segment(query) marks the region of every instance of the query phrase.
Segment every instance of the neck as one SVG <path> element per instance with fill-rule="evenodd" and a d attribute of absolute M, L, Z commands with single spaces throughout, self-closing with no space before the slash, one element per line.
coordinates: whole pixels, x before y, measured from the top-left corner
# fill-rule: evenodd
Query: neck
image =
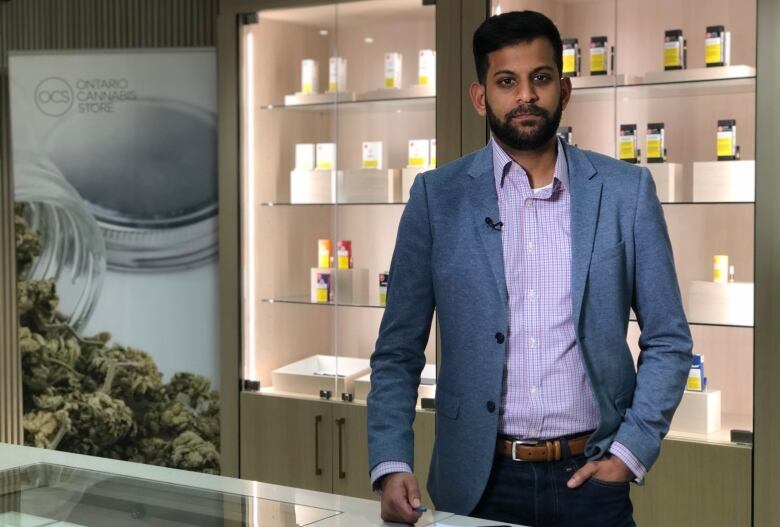
<path fill-rule="evenodd" d="M 531 188 L 540 188 L 549 185 L 553 180 L 558 153 L 557 136 L 553 136 L 550 140 L 538 149 L 530 150 L 520 150 L 509 147 L 495 137 L 493 138 L 512 159 L 516 163 L 521 166 L 528 176 Z"/>

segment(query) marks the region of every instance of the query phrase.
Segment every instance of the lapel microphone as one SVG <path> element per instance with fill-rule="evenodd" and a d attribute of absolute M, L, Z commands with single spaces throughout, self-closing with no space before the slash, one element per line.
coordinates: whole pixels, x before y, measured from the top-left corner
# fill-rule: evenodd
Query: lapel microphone
<path fill-rule="evenodd" d="M 496 231 L 500 231 L 502 230 L 503 222 L 499 221 L 500 222 L 494 222 L 491 217 L 486 217 L 485 219 L 485 223 L 492 229 Z"/>

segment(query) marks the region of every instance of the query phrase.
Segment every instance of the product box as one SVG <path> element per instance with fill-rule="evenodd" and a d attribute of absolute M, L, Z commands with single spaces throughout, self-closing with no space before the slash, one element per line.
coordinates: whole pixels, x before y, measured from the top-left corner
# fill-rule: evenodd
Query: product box
<path fill-rule="evenodd" d="M 365 169 L 383 169 L 383 143 L 379 141 L 375 142 L 363 142 L 362 147 L 362 162 L 361 167 Z"/>
<path fill-rule="evenodd" d="M 401 88 L 402 82 L 402 54 L 395 52 L 385 53 L 385 63 L 384 74 L 385 88 L 397 89 Z"/>
<path fill-rule="evenodd" d="M 412 167 L 417 168 L 422 167 L 426 167 L 430 165 L 430 141 L 426 139 L 409 140 L 408 157 L 408 167 Z"/>
<path fill-rule="evenodd" d="M 328 92 L 343 92 L 347 91 L 347 61 L 345 58 L 337 57 L 331 57 L 329 60 L 329 77 Z"/>
<path fill-rule="evenodd" d="M 352 254 L 352 248 L 351 241 L 347 240 L 339 240 L 337 243 L 337 269 L 352 269 L 353 265 Z"/>
<path fill-rule="evenodd" d="M 606 36 L 597 36 L 591 38 L 590 47 L 590 75 L 607 75 L 609 66 L 608 55 L 608 42 Z"/>
<path fill-rule="evenodd" d="M 717 157 L 719 161 L 733 160 L 737 159 L 737 155 L 738 149 L 736 141 L 736 120 L 719 120 L 717 130 Z"/>
<path fill-rule="evenodd" d="M 686 386 L 686 390 L 701 392 L 705 390 L 707 380 L 704 374 L 704 358 L 700 355 L 693 355 L 692 360 L 692 365 L 690 369 Z"/>
<path fill-rule="evenodd" d="M 435 167 L 437 166 L 436 149 L 436 140 L 435 138 L 430 140 L 429 162 L 430 166 Z"/>
<path fill-rule="evenodd" d="M 316 143 L 316 170 L 333 170 L 336 166 L 336 143 Z"/>
<path fill-rule="evenodd" d="M 316 275 L 316 281 L 313 288 L 311 301 L 314 303 L 327 303 L 332 301 L 333 290 L 332 285 L 332 276 L 330 272 L 318 272 Z"/>
<path fill-rule="evenodd" d="M 664 70 L 674 70 L 685 69 L 686 65 L 686 45 L 682 30 L 666 30 L 664 40 Z"/>
<path fill-rule="evenodd" d="M 318 61 L 311 59 L 304 59 L 302 62 L 302 70 L 301 93 L 306 94 L 312 94 L 317 93 L 318 85 Z"/>
<path fill-rule="evenodd" d="M 318 268 L 327 268 L 331 267 L 332 255 L 333 257 L 332 248 L 332 241 L 329 239 L 319 239 L 318 242 Z"/>
<path fill-rule="evenodd" d="M 729 259 L 728 255 L 713 255 L 713 281 L 720 283 L 727 283 L 728 281 Z"/>
<path fill-rule="evenodd" d="M 657 163 L 664 162 L 666 157 L 664 123 L 649 123 L 647 128 L 646 139 L 646 154 L 648 163 Z"/>
<path fill-rule="evenodd" d="M 431 85 L 435 85 L 436 77 L 436 51 L 428 49 L 424 49 L 419 51 L 418 78 L 418 84 L 424 86 Z"/>
<path fill-rule="evenodd" d="M 727 65 L 729 61 L 730 41 L 730 33 L 726 32 L 724 26 L 720 25 L 706 27 L 705 39 L 705 63 L 706 67 L 717 67 Z"/>
<path fill-rule="evenodd" d="M 618 155 L 619 159 L 627 162 L 634 163 L 638 163 L 638 156 L 636 126 L 635 124 L 629 124 L 625 125 L 620 125 L 620 129 L 618 141 Z"/>
<path fill-rule="evenodd" d="M 295 170 L 314 170 L 315 166 L 315 144 L 296 144 L 295 153 Z"/>
<path fill-rule="evenodd" d="M 575 37 L 570 39 L 563 39 L 563 71 L 562 73 L 564 77 L 575 77 L 579 75 L 580 67 L 580 51 L 578 41 Z"/>
<path fill-rule="evenodd" d="M 389 272 L 388 271 L 379 274 L 379 304 L 385 307 L 387 300 L 387 291 L 389 283 Z"/>

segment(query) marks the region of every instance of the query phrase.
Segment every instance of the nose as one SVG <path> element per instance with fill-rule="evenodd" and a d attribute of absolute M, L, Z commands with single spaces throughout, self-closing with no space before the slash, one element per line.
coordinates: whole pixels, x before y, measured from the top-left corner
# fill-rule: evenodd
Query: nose
<path fill-rule="evenodd" d="M 536 102 L 538 100 L 538 96 L 532 83 L 526 80 L 524 81 L 520 81 L 517 83 L 516 98 L 517 102 L 527 104 Z"/>

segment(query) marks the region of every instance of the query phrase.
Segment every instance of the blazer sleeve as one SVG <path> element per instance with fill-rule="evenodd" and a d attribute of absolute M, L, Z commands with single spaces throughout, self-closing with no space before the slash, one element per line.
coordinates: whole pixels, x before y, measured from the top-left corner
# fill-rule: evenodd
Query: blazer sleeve
<path fill-rule="evenodd" d="M 410 198 L 402 214 L 391 264 L 386 306 L 374 352 L 371 357 L 371 390 L 367 399 L 369 469 L 385 461 L 401 461 L 413 467 L 414 440 L 412 427 L 421 372 L 425 364 L 424 352 L 430 331 L 435 303 L 431 269 L 432 237 L 425 177 L 421 175 L 415 179 L 410 192 Z"/>
<path fill-rule="evenodd" d="M 641 172 L 634 228 L 635 250 L 635 273 L 632 306 L 641 330 L 639 342 L 640 352 L 637 371 L 637 380 L 632 405 L 627 411 L 615 439 L 631 451 L 648 471 L 659 455 L 662 441 L 668 431 L 674 413 L 682 397 L 691 363 L 692 343 L 689 326 L 684 311 L 674 265 L 672 249 L 660 203 L 657 197 L 654 183 L 647 168 Z"/>

